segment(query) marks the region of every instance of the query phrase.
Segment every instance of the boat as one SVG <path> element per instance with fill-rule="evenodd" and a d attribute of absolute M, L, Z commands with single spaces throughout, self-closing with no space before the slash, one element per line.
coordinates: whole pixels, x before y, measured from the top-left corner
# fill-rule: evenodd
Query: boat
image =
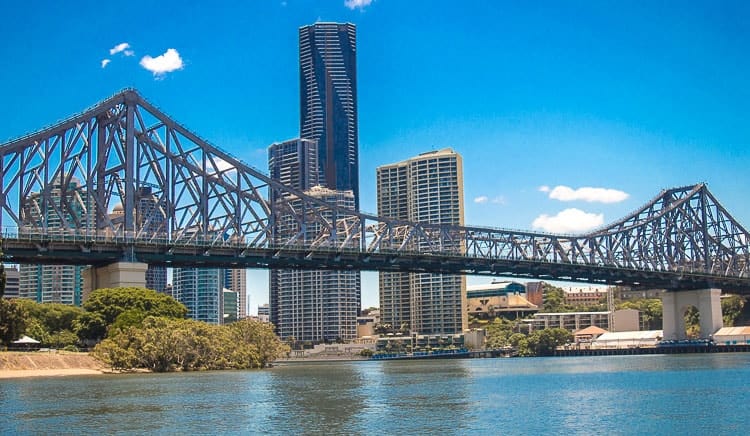
<path fill-rule="evenodd" d="M 384 353 L 374 354 L 371 358 L 371 360 L 411 360 L 434 359 L 466 358 L 471 357 L 469 349 L 462 348 L 460 349 L 438 350 L 424 351 L 420 351 L 408 353 Z"/>

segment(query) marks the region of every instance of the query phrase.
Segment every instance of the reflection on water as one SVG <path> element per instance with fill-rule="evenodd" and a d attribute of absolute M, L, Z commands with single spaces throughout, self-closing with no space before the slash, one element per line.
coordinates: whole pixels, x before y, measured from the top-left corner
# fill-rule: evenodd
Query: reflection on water
<path fill-rule="evenodd" d="M 368 393 L 358 364 L 335 362 L 304 365 L 293 365 L 275 369 L 271 372 L 275 395 L 275 410 L 269 423 L 269 427 L 262 430 L 284 428 L 294 433 L 305 432 L 318 432 L 332 434 L 352 434 L 357 428 L 357 415 L 363 407 Z"/>
<path fill-rule="evenodd" d="M 618 356 L 567 358 L 493 359 L 410 361 L 338 362 L 281 366 L 269 370 L 99 376 L 5 380 L 0 383 L 0 434 L 74 433 L 79 434 L 182 434 L 426 434 L 529 434 L 533 433 L 614 434 L 743 434 L 750 416 L 745 406 L 750 400 L 750 353 L 733 354 Z"/>

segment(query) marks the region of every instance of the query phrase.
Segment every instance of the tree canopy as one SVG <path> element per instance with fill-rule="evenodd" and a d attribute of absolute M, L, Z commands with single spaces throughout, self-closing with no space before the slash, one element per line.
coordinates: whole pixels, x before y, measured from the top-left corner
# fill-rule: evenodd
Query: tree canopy
<path fill-rule="evenodd" d="M 93 352 L 95 357 L 116 369 L 125 370 L 137 368 L 146 368 L 156 372 L 200 370 L 263 368 L 272 361 L 288 352 L 290 348 L 279 340 L 270 324 L 250 319 L 245 319 L 225 326 L 213 325 L 188 319 L 180 319 L 148 316 L 137 326 L 130 326 L 116 331 L 96 346 Z"/>
<path fill-rule="evenodd" d="M 106 325 L 112 325 L 123 312 L 135 310 L 147 315 L 159 317 L 183 318 L 187 315 L 188 309 L 172 297 L 149 289 L 132 287 L 124 288 L 103 288 L 92 292 L 83 304 L 83 308 L 88 312 L 100 315 Z"/>

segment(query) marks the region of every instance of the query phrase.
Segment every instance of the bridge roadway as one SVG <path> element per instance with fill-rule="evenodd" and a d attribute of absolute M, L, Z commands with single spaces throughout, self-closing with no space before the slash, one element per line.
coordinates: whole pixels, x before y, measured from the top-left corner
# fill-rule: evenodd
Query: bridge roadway
<path fill-rule="evenodd" d="M 345 209 L 286 185 L 225 152 L 190 131 L 140 96 L 135 90 L 125 90 L 54 126 L 0 145 L 0 227 L 3 231 L 2 260 L 13 263 L 82 264 L 101 266 L 123 260 L 170 266 L 335 269 L 470 274 L 679 290 L 720 288 L 727 292 L 750 294 L 750 233 L 732 217 L 702 183 L 665 190 L 633 214 L 586 235 L 557 235 L 496 229 L 406 222 Z"/>
<path fill-rule="evenodd" d="M 433 253 L 402 250 L 384 250 L 364 253 L 356 248 L 303 247 L 299 246 L 272 246 L 256 247 L 224 241 L 203 241 L 199 239 L 183 242 L 153 239 L 146 240 L 102 235 L 79 235 L 73 232 L 23 235 L 6 231 L 2 241 L 2 261 L 11 263 L 71 264 L 101 266 L 125 260 L 172 267 L 275 268 L 353 270 L 478 275 L 514 278 L 579 282 L 601 285 L 621 285 L 635 288 L 680 290 L 685 289 L 718 288 L 728 292 L 750 295 L 750 277 L 724 277 L 691 271 L 668 271 L 556 262 L 516 259 L 491 258 L 445 253 Z"/>

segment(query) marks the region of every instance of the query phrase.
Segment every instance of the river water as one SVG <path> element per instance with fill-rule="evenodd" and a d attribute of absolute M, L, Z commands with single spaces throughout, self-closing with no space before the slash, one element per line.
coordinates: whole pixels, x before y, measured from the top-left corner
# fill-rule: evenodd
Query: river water
<path fill-rule="evenodd" d="M 715 354 L 405 361 L 380 361 L 291 364 L 260 371 L 236 371 L 14 379 L 0 381 L 0 434 L 433 434 L 733 434 L 747 434 L 750 430 L 750 353 Z"/>

